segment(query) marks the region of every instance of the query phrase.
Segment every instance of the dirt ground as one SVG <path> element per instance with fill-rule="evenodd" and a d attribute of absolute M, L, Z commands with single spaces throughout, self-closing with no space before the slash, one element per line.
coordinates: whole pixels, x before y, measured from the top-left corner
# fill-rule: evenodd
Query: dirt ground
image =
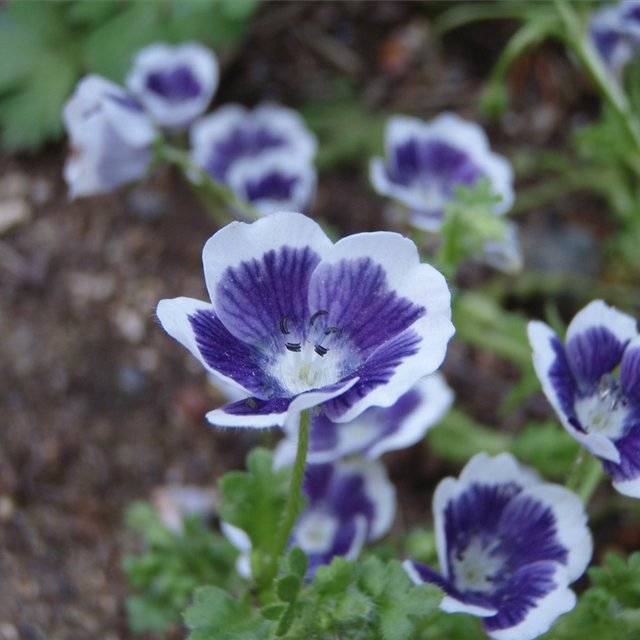
<path fill-rule="evenodd" d="M 21 207 L 20 223 L 0 234 L 0 640 L 129 639 L 123 608 L 126 588 L 119 562 L 132 543 L 122 526 L 123 511 L 132 500 L 148 498 L 153 488 L 171 481 L 207 485 L 226 470 L 239 467 L 256 436 L 240 432 L 214 432 L 205 425 L 202 414 L 217 403 L 198 364 L 160 330 L 153 316 L 158 299 L 180 295 L 204 297 L 200 258 L 203 243 L 216 228 L 176 175 L 164 172 L 139 186 L 108 196 L 69 202 L 61 175 L 65 149 L 59 144 L 35 156 L 3 157 L 0 166 L 0 206 Z M 241 49 L 227 59 L 216 105 L 232 100 L 252 104 L 265 97 L 295 106 L 330 96 L 334 84 L 347 78 L 370 109 L 415 113 L 427 118 L 448 107 L 474 118 L 481 84 L 513 26 L 500 24 L 467 27 L 446 38 L 441 49 L 429 28 L 429 14 L 438 8 L 403 2 L 293 3 L 262 6 Z M 560 50 L 549 45 L 517 65 L 511 77 L 511 89 L 517 97 L 510 111 L 491 129 L 497 148 L 506 153 L 525 146 L 562 146 L 569 122 L 592 108 L 587 90 Z M 514 380 L 514 370 L 495 358 L 454 344 L 445 369 L 462 405 L 478 418 L 498 426 L 495 408 Z M 334 168 L 321 176 L 315 212 L 346 232 L 380 227 L 383 203 L 369 189 L 363 160 L 360 166 Z M 431 486 L 447 469 L 420 446 L 388 458 L 401 500 L 400 528 L 427 515 Z M 527 259 L 540 260 L 535 248 L 548 220 L 557 220 L 557 210 L 521 217 L 525 236 L 533 240 Z M 599 203 L 579 200 L 581 210 L 597 216 Z M 541 415 L 547 410 L 541 398 L 532 400 L 530 410 Z M 593 229 L 581 229 L 593 249 Z"/>

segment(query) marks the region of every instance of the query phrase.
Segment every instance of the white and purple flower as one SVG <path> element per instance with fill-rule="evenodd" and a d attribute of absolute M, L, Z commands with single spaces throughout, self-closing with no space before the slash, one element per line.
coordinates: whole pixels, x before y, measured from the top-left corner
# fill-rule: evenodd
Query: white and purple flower
<path fill-rule="evenodd" d="M 195 164 L 203 169 L 215 180 L 227 185 L 241 198 L 249 202 L 262 214 L 269 214 L 279 210 L 308 210 L 315 192 L 316 174 L 312 161 L 317 145 L 315 137 L 306 127 L 303 120 L 295 111 L 275 105 L 262 105 L 251 111 L 237 105 L 230 105 L 221 108 L 198 122 L 191 129 L 192 158 Z"/>
<path fill-rule="evenodd" d="M 590 303 L 575 316 L 568 328 L 564 344 L 555 332 L 544 323 L 536 321 L 529 323 L 528 333 L 533 352 L 533 362 L 544 391 L 566 430 L 593 454 L 602 460 L 605 469 L 612 478 L 614 487 L 622 494 L 640 499 L 640 339 L 635 319 L 597 300 Z"/>
<path fill-rule="evenodd" d="M 298 213 L 277 213 L 250 224 L 233 221 L 210 238 L 203 249 L 205 278 L 211 303 L 184 297 L 159 302 L 157 316 L 167 332 L 180 342 L 215 376 L 245 391 L 251 397 L 210 412 L 206 417 L 214 425 L 263 428 L 284 425 L 287 419 L 305 409 L 324 403 L 323 410 L 334 422 L 349 422 L 370 406 L 391 406 L 418 381 L 439 368 L 454 330 L 451 320 L 450 293 L 443 275 L 428 264 L 420 263 L 417 247 L 410 240 L 391 232 L 360 233 L 332 243 L 316 222 Z"/>
<path fill-rule="evenodd" d="M 126 83 L 129 90 L 143 105 L 157 124 L 170 129 L 180 129 L 186 127 L 206 110 L 218 86 L 219 76 L 218 62 L 212 51 L 197 43 L 188 43 L 176 46 L 160 43 L 156 43 L 145 47 L 136 54 L 131 71 L 127 77 Z"/>
<path fill-rule="evenodd" d="M 331 462 L 348 456 L 359 455 L 369 459 L 375 459 L 387 452 L 401 449 L 414 445 L 422 439 L 429 429 L 437 424 L 449 409 L 453 401 L 453 393 L 441 373 L 434 373 L 421 380 L 389 408 L 371 407 L 349 423 L 337 424 L 321 412 L 312 417 L 307 461 L 317 464 Z M 284 425 L 289 434 L 279 444 L 275 455 L 278 466 L 293 464 L 297 446 L 297 420 L 294 425 Z"/>
<path fill-rule="evenodd" d="M 456 188 L 463 186 L 471 187 L 482 179 L 488 179 L 492 189 L 502 199 L 496 207 L 496 214 L 505 213 L 513 203 L 513 174 L 510 163 L 503 157 L 491 151 L 486 135 L 480 126 L 450 113 L 445 113 L 428 122 L 412 117 L 396 116 L 391 118 L 386 126 L 385 141 L 386 161 L 381 158 L 373 158 L 370 168 L 370 178 L 376 192 L 392 198 L 410 210 L 412 225 L 427 231 L 437 231 L 443 223 L 446 205 L 454 196 Z"/>
<path fill-rule="evenodd" d="M 329 564 L 336 555 L 351 560 L 356 558 L 366 543 L 376 541 L 385 535 L 391 527 L 396 511 L 395 489 L 389 480 L 383 465 L 379 462 L 360 459 L 352 459 L 345 463 L 310 465 L 306 467 L 303 491 L 307 499 L 307 506 L 296 522 L 288 545 L 300 547 L 308 557 L 307 579 L 311 579 L 319 566 Z M 224 522 L 221 527 L 226 536 L 241 552 L 237 565 L 238 572 L 245 577 L 251 576 L 250 561 L 251 542 L 245 532 Z"/>
<path fill-rule="evenodd" d="M 122 185 L 140 179 L 147 171 L 152 159 L 152 148 L 157 132 L 148 116 L 137 102 L 119 86 L 99 76 L 91 75 L 81 80 L 64 108 L 63 118 L 70 141 L 71 152 L 64 169 L 64 175 L 72 198 L 110 192 Z"/>
<path fill-rule="evenodd" d="M 249 203 L 261 214 L 266 215 L 285 210 L 308 211 L 315 195 L 316 183 L 316 171 L 311 162 L 303 161 L 285 151 L 275 151 L 252 158 L 241 158 L 231 166 L 227 175 L 227 183 L 237 196 Z"/>
<path fill-rule="evenodd" d="M 502 454 L 492 458 L 485 454 L 478 454 L 469 461 L 458 479 L 447 478 L 438 485 L 433 500 L 436 539 L 440 572 L 418 562 L 406 561 L 404 567 L 416 584 L 433 583 L 445 592 L 440 608 L 451 613 L 466 613 L 481 617 L 487 634 L 496 640 L 530 640 L 547 631 L 558 617 L 575 606 L 576 598 L 568 586 L 583 574 L 592 556 L 592 542 L 583 505 L 578 496 L 564 487 L 542 482 L 535 473 L 520 466 L 510 454 Z"/>
<path fill-rule="evenodd" d="M 634 46 L 626 31 L 622 16 L 621 5 L 615 6 L 605 6 L 592 14 L 589 26 L 589 35 L 592 43 L 605 65 L 616 77 L 620 77 L 624 68 L 634 55 Z"/>

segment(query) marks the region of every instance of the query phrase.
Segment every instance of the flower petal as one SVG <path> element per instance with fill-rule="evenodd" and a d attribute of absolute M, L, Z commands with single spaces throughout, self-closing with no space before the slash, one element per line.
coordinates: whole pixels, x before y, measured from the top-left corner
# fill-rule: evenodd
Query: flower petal
<path fill-rule="evenodd" d="M 262 355 L 252 347 L 240 341 L 228 332 L 216 316 L 211 305 L 205 302 L 185 297 L 160 300 L 157 309 L 157 315 L 165 331 L 184 346 L 211 372 L 223 382 L 252 394 L 268 397 L 273 393 L 275 383 L 263 374 Z"/>
<path fill-rule="evenodd" d="M 567 586 L 566 570 L 561 565 L 551 562 L 539 562 L 520 568 L 505 585 L 497 616 L 483 619 L 483 623 L 490 637 L 496 640 L 532 640 L 547 631 L 559 616 L 573 609 L 576 603 L 576 596 Z"/>
<path fill-rule="evenodd" d="M 331 243 L 317 223 L 299 213 L 276 213 L 251 224 L 233 222 L 214 234 L 207 242 L 202 253 L 206 283 L 217 315 L 232 333 L 243 341 L 277 351 L 284 351 L 287 340 L 286 331 L 291 332 L 291 340 L 301 341 L 301 333 L 305 331 L 309 320 L 307 297 L 310 276 L 322 257 L 331 247 Z M 284 317 L 288 326 L 281 324 Z"/>
<path fill-rule="evenodd" d="M 625 437 L 617 441 L 616 445 L 620 455 L 620 462 L 617 464 L 607 460 L 603 463 L 605 469 L 612 479 L 614 488 L 620 493 L 629 497 L 640 498 L 640 422 Z"/>
<path fill-rule="evenodd" d="M 218 427 L 235 427 L 258 428 L 282 427 L 294 416 L 305 410 L 323 403 L 345 392 L 357 383 L 358 378 L 353 379 L 322 388 L 305 392 L 293 398 L 273 398 L 269 400 L 263 400 L 254 397 L 229 404 L 208 413 L 206 417 L 211 424 Z"/>
<path fill-rule="evenodd" d="M 556 561 L 566 566 L 568 581 L 573 582 L 583 574 L 592 557 L 593 547 L 592 537 L 587 526 L 587 517 L 583 503 L 575 493 L 559 485 L 544 483 L 528 487 L 508 504 L 501 517 L 499 526 L 502 532 L 503 548 L 512 558 L 514 563 L 522 565 L 544 560 Z"/>
<path fill-rule="evenodd" d="M 528 332 L 529 340 L 533 350 L 533 364 L 545 394 L 567 432 L 596 456 L 614 461 L 619 461 L 619 454 L 613 442 L 605 436 L 599 433 L 586 433 L 578 421 L 574 409 L 574 404 L 577 394 L 576 382 L 571 371 L 564 348 L 557 335 L 545 323 L 534 321 L 528 324 Z"/>
<path fill-rule="evenodd" d="M 640 405 L 640 337 L 635 337 L 629 344 L 625 350 L 620 367 L 620 380 L 625 396 L 633 402 Z"/>
<path fill-rule="evenodd" d="M 297 157 L 286 151 L 274 151 L 253 157 L 240 159 L 231 166 L 227 178 L 229 186 L 240 198 L 248 202 L 263 215 L 287 210 L 298 211 L 307 211 L 312 201 L 316 186 L 316 173 L 312 163 L 302 161 Z"/>
<path fill-rule="evenodd" d="M 616 337 L 606 326 L 593 326 L 580 333 L 574 333 L 573 337 L 567 341 L 565 349 L 568 363 L 580 389 L 587 392 L 593 390 L 602 376 L 612 372 L 620 363 L 626 344 L 619 341 Z"/>
<path fill-rule="evenodd" d="M 181 128 L 186 126 L 206 109 L 218 85 L 219 71 L 217 60 L 212 51 L 195 42 L 174 46 L 162 43 L 155 43 L 141 49 L 134 58 L 132 68 L 127 77 L 127 87 L 141 101 L 157 123 L 162 126 L 172 128 Z"/>

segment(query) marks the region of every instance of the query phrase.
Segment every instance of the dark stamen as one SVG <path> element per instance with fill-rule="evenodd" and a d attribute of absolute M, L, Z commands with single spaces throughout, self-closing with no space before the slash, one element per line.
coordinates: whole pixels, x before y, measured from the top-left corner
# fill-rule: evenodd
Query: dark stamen
<path fill-rule="evenodd" d="M 300 352 L 301 350 L 301 344 L 299 343 L 286 343 L 285 346 L 289 351 L 296 352 Z"/>
<path fill-rule="evenodd" d="M 286 335 L 290 333 L 290 332 L 288 328 L 288 318 L 285 314 L 280 320 L 280 330 L 282 334 Z"/>
<path fill-rule="evenodd" d="M 318 318 L 323 315 L 328 315 L 328 311 L 324 310 L 319 310 L 314 313 L 311 317 L 309 323 L 310 328 Z"/>
<path fill-rule="evenodd" d="M 322 346 L 323 345 L 316 344 L 314 348 L 315 351 L 318 355 L 323 356 L 328 352 L 328 349 Z"/>
<path fill-rule="evenodd" d="M 342 333 L 342 329 L 336 326 L 330 326 L 332 327 L 328 327 L 325 331 L 325 335 L 335 334 L 339 337 Z"/>

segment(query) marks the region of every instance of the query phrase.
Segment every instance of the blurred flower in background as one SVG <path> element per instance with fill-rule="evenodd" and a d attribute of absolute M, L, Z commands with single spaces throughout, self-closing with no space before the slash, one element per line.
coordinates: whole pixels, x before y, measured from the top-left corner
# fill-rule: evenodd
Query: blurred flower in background
<path fill-rule="evenodd" d="M 491 151 L 486 135 L 480 126 L 449 113 L 445 113 L 428 122 L 411 117 L 395 116 L 390 119 L 386 127 L 385 140 L 386 159 L 374 158 L 370 166 L 370 176 L 373 187 L 378 193 L 391 197 L 409 209 L 411 223 L 418 228 L 428 231 L 438 231 L 442 225 L 445 217 L 445 206 L 454 196 L 456 188 L 462 186 L 470 187 L 482 179 L 488 179 L 493 192 L 501 198 L 495 209 L 496 214 L 503 214 L 511 207 L 513 200 L 513 173 L 509 162 L 503 157 Z"/>
<path fill-rule="evenodd" d="M 147 171 L 152 158 L 152 147 L 157 132 L 150 119 L 138 102 L 119 86 L 99 76 L 91 75 L 81 81 L 64 108 L 64 121 L 70 138 L 71 152 L 65 165 L 64 176 L 69 188 L 70 198 L 109 192 L 122 185 L 141 178 Z"/>
<path fill-rule="evenodd" d="M 310 464 L 305 470 L 304 493 L 307 499 L 307 506 L 297 520 L 289 542 L 290 547 L 297 546 L 308 556 L 307 578 L 311 580 L 319 566 L 329 564 L 337 555 L 349 560 L 356 559 L 366 542 L 373 542 L 384 536 L 391 527 L 396 511 L 396 492 L 388 478 L 384 466 L 378 462 L 355 458 L 332 464 Z M 246 533 L 238 528 L 223 522 L 222 531 L 241 553 L 236 566 L 239 573 L 245 577 L 250 577 L 250 561 L 251 543 Z"/>
<path fill-rule="evenodd" d="M 197 43 L 187 43 L 176 46 L 160 43 L 155 43 L 144 48 L 137 53 L 133 61 L 132 68 L 127 77 L 126 82 L 128 88 L 147 110 L 152 118 L 159 126 L 171 129 L 180 129 L 186 127 L 206 110 L 218 86 L 219 76 L 218 62 L 212 51 Z"/>
<path fill-rule="evenodd" d="M 191 129 L 192 160 L 215 180 L 229 186 L 237 196 L 249 202 L 263 215 L 279 210 L 307 211 L 315 192 L 316 176 L 313 160 L 317 146 L 316 138 L 307 128 L 302 118 L 294 110 L 274 105 L 262 105 L 252 110 L 236 105 L 227 105 L 198 121 Z"/>

